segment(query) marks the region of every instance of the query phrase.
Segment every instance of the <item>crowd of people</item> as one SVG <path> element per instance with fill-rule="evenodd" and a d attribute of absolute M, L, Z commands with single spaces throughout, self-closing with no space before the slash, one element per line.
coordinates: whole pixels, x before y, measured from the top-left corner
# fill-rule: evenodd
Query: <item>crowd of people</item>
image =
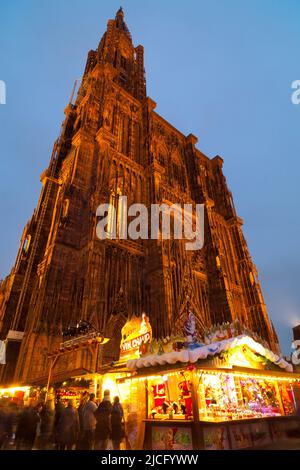
<path fill-rule="evenodd" d="M 117 395 L 111 403 L 110 391 L 105 389 L 102 401 L 97 405 L 95 394 L 83 393 L 77 409 L 73 400 L 69 400 L 66 407 L 58 395 L 55 405 L 51 400 L 34 405 L 30 405 L 21 409 L 13 402 L 8 403 L 0 402 L 0 449 L 30 450 L 34 449 L 47 450 L 53 449 L 62 450 L 70 450 L 74 449 L 83 450 L 106 450 L 111 442 L 113 450 L 119 450 L 125 435 L 125 426 L 123 408 Z"/>

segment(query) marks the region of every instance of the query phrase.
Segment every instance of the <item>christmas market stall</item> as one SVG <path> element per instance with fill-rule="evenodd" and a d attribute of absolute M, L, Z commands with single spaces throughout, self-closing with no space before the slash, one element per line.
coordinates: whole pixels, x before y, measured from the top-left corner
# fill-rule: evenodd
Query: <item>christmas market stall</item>
<path fill-rule="evenodd" d="M 8 387 L 0 388 L 0 401 L 4 401 L 10 403 L 10 402 L 21 406 L 26 405 L 29 403 L 31 394 L 31 387 L 29 386 L 11 386 L 13 387 Z"/>
<path fill-rule="evenodd" d="M 237 323 L 220 325 L 210 332 L 200 341 L 196 339 L 194 315 L 190 312 L 182 334 L 161 340 L 155 340 L 152 336 L 151 327 L 146 316 L 141 319 L 134 317 L 125 325 L 122 334 L 120 361 L 102 377 L 102 387 L 111 389 L 111 395 L 119 395 L 125 411 L 127 443 L 127 448 L 172 450 L 173 449 L 237 449 L 261 446 L 286 436 L 288 431 L 298 428 L 299 394 L 300 375 L 293 373 L 291 364 L 273 352 L 254 334 Z"/>
<path fill-rule="evenodd" d="M 47 377 L 39 377 L 36 381 L 37 384 L 46 383 L 47 384 L 42 391 L 44 390 L 45 400 L 53 399 L 55 395 L 61 399 L 63 403 L 67 404 L 68 400 L 73 400 L 75 406 L 79 406 L 82 396 L 87 393 L 93 393 L 97 396 L 99 377 L 97 373 L 99 353 L 99 348 L 108 342 L 109 338 L 103 337 L 89 321 L 81 320 L 77 325 L 68 327 L 63 333 L 63 342 L 55 349 L 48 353 L 49 367 Z M 73 357 L 73 363 L 76 363 L 75 355 L 78 353 L 79 358 L 87 352 L 91 358 L 90 365 L 90 369 L 82 368 L 72 369 L 64 368 L 63 364 L 68 365 L 68 358 L 72 353 Z M 57 365 L 63 358 L 62 371 L 55 370 Z"/>

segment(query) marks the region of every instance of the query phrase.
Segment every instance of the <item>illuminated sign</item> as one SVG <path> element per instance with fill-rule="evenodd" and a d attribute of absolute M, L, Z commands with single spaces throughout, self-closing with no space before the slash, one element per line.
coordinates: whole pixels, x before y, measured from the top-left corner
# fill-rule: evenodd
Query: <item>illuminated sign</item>
<path fill-rule="evenodd" d="M 152 329 L 147 316 L 143 313 L 141 318 L 134 316 L 126 323 L 122 329 L 122 337 L 120 347 L 120 359 L 126 359 L 139 358 L 145 351 L 152 338 Z"/>

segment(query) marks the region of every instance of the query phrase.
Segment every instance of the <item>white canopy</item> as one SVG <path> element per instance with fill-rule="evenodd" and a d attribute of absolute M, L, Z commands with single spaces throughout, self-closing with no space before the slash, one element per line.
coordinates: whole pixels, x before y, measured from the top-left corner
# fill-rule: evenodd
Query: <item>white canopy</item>
<path fill-rule="evenodd" d="M 239 346 L 247 346 L 254 352 L 259 354 L 272 362 L 281 368 L 289 372 L 293 371 L 292 365 L 290 364 L 281 357 L 277 355 L 254 340 L 250 337 L 245 335 L 241 335 L 236 337 L 231 338 L 198 347 L 194 349 L 187 349 L 165 353 L 142 356 L 141 358 L 130 360 L 127 363 L 127 367 L 132 370 L 137 369 L 160 365 L 173 364 L 180 362 L 185 363 L 195 363 L 200 359 L 205 359 L 210 356 L 213 356 L 223 351 Z"/>

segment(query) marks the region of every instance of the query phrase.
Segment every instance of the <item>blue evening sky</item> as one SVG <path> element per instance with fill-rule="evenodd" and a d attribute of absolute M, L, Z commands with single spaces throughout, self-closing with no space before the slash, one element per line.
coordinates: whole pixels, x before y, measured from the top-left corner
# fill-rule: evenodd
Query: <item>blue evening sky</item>
<path fill-rule="evenodd" d="M 290 352 L 291 327 L 300 322 L 300 252 L 299 248 L 300 144 L 300 107 L 291 103 L 291 82 L 299 78 L 300 2 L 296 0 L 187 0 L 183 1 L 157 0 L 124 0 L 125 19 L 132 34 L 135 45 L 144 44 L 148 95 L 158 103 L 157 111 L 185 134 L 192 133 L 199 137 L 198 147 L 211 158 L 218 154 L 224 159 L 224 171 L 233 194 L 238 213 L 245 221 L 244 229 L 251 253 L 257 266 L 268 311 L 279 333 L 284 353 Z M 121 0 L 0 0 L 0 78 L 7 84 L 7 105 L 0 105 L 0 193 L 1 231 L 0 277 L 4 277 L 13 265 L 23 227 L 30 216 L 37 202 L 40 190 L 39 176 L 48 164 L 53 143 L 57 136 L 74 80 L 82 75 L 88 51 L 97 47 L 109 18 L 113 18 Z"/>

